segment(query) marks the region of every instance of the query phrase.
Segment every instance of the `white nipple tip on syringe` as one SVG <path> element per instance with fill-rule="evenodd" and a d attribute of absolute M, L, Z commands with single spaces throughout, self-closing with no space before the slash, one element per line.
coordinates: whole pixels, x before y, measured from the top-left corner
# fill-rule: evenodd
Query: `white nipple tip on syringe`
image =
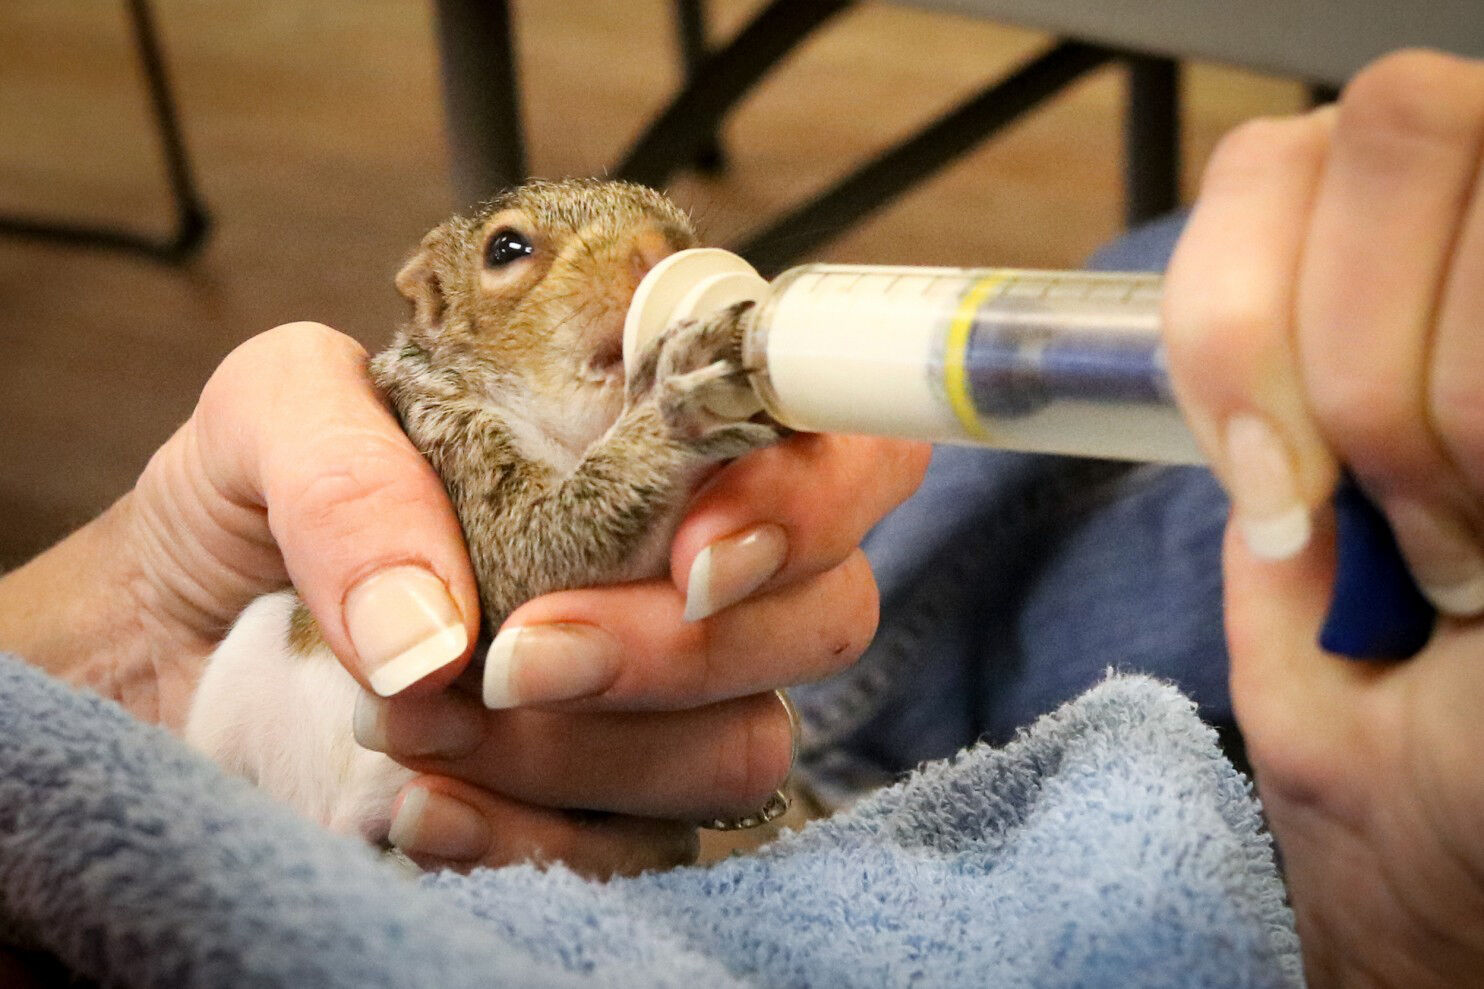
<path fill-rule="evenodd" d="M 704 318 L 738 302 L 762 300 L 770 293 L 770 286 L 747 261 L 732 252 L 717 248 L 696 248 L 679 251 L 660 261 L 642 280 L 635 291 L 625 321 L 623 337 L 623 358 L 626 367 L 632 368 L 642 346 L 678 320 Z M 720 393 L 706 405 L 718 414 L 731 418 L 747 418 L 762 406 L 744 389 L 732 389 L 732 394 Z"/>
<path fill-rule="evenodd" d="M 770 292 L 769 285 L 746 260 L 731 252 L 717 248 L 694 248 L 680 251 L 663 259 L 648 272 L 635 290 L 625 321 L 623 339 L 623 359 L 630 366 L 641 346 L 675 321 L 688 318 L 703 318 L 737 302 L 761 300 Z"/>

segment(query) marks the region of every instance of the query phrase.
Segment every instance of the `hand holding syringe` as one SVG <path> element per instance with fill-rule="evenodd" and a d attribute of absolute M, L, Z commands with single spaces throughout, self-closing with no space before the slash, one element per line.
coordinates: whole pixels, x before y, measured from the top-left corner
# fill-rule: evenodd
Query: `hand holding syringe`
<path fill-rule="evenodd" d="M 769 284 L 738 256 L 714 248 L 679 252 L 655 267 L 636 291 L 624 332 L 626 364 L 639 345 L 676 319 L 703 317 L 743 300 L 756 303 L 741 322 L 741 376 L 728 367 L 707 403 L 720 414 L 739 419 L 763 411 L 789 427 L 808 431 L 862 433 L 1029 451 L 1167 463 L 1203 462 L 1170 390 L 1160 331 L 1161 278 L 1147 273 L 1096 273 L 836 265 L 810 265 L 790 270 Z M 1321 644 L 1331 651 L 1362 658 L 1400 658 L 1426 644 L 1435 615 L 1412 581 L 1380 514 L 1348 483 L 1336 497 L 1340 544 L 1339 574 Z M 1273 519 L 1261 535 L 1275 557 L 1308 539 L 1307 515 Z"/>

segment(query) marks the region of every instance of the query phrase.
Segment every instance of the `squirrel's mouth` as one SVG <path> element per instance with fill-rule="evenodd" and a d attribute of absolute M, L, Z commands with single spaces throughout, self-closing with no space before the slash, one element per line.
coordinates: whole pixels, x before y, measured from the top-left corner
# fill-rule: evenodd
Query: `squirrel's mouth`
<path fill-rule="evenodd" d="M 621 338 L 607 341 L 601 345 L 595 353 L 591 361 L 593 368 L 602 372 L 623 371 L 623 353 L 622 342 Z"/>
<path fill-rule="evenodd" d="M 623 382 L 625 372 L 621 337 L 603 340 L 582 365 L 581 376 L 584 381 L 598 385 L 609 385 Z"/>

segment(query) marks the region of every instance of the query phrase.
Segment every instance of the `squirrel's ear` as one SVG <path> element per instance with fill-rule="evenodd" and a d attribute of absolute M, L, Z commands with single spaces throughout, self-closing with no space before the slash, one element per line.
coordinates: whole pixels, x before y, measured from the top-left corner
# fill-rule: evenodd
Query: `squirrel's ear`
<path fill-rule="evenodd" d="M 434 265 L 429 246 L 425 244 L 421 250 L 409 260 L 395 278 L 395 284 L 399 292 L 411 303 L 413 320 L 418 327 L 425 330 L 436 329 L 442 319 L 444 307 L 443 287 Z"/>

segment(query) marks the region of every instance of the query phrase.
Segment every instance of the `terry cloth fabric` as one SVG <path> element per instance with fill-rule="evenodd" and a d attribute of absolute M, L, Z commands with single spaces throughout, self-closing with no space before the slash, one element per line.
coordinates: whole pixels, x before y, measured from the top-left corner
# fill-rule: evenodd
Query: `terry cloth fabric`
<path fill-rule="evenodd" d="M 590 883 L 561 868 L 514 867 L 407 880 L 355 843 L 326 834 L 240 781 L 229 779 L 160 730 L 137 723 L 114 704 L 70 689 L 15 660 L 0 658 L 0 938 L 43 948 L 79 975 L 126 987 L 629 986 L 1288 986 L 1300 983 L 1296 935 L 1255 802 L 1183 695 L 1146 677 L 1113 677 L 1039 722 L 1001 750 L 978 745 L 951 761 L 929 765 L 843 814 L 786 836 L 756 855 L 609 883 Z"/>

